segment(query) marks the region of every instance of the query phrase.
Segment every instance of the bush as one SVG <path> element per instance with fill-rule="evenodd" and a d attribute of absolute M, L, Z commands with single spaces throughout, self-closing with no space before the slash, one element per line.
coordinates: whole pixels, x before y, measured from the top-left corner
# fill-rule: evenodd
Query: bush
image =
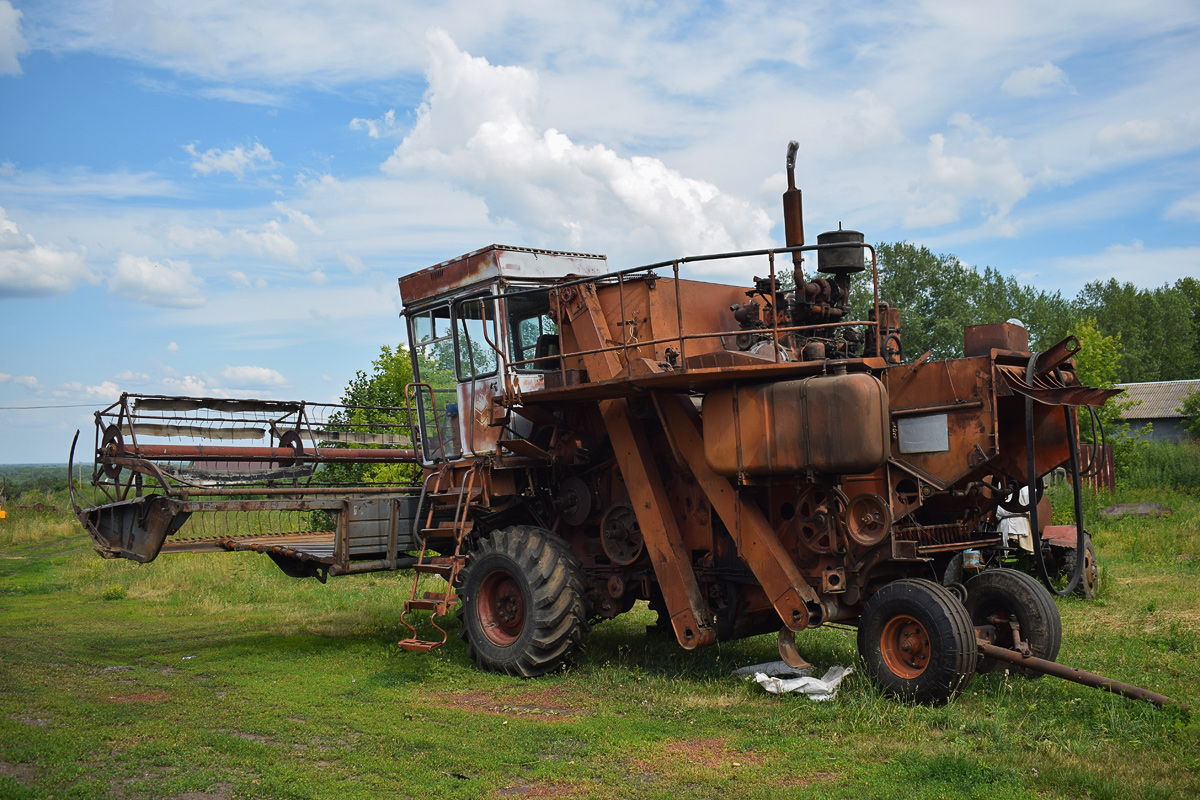
<path fill-rule="evenodd" d="M 1136 489 L 1176 489 L 1188 492 L 1200 492 L 1200 442 L 1195 441 L 1179 443 L 1152 441 L 1145 447 L 1137 464 L 1131 467 L 1121 480 L 1121 487 Z"/>

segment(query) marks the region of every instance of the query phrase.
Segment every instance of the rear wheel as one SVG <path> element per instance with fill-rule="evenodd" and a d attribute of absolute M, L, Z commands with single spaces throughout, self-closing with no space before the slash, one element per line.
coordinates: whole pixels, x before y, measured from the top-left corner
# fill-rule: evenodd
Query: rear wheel
<path fill-rule="evenodd" d="M 563 541 L 547 530 L 530 526 L 515 526 L 487 534 L 471 552 L 460 576 L 459 594 L 463 600 L 457 613 L 462 622 L 461 636 L 467 643 L 468 654 L 482 669 L 530 678 L 568 667 L 579 647 L 586 624 L 583 596 L 584 584 L 578 561 Z"/>
<path fill-rule="evenodd" d="M 1084 555 L 1083 570 L 1081 580 L 1075 591 L 1078 595 L 1090 600 L 1096 597 L 1099 587 L 1100 580 L 1097 556 L 1090 535 L 1084 533 Z M 1072 548 L 1067 550 L 1063 558 L 1064 570 L 1068 580 L 1074 572 L 1078 550 Z"/>
<path fill-rule="evenodd" d="M 1017 621 L 1020 639 L 1028 645 L 1031 655 L 1050 661 L 1055 659 L 1060 648 L 1062 632 L 1060 615 L 1051 595 L 1039 581 L 1028 574 L 1015 570 L 1002 568 L 985 571 L 968 581 L 966 607 L 975 626 L 992 626 L 995 632 L 994 645 L 1015 650 L 1016 641 L 1010 621 Z M 981 673 L 1001 667 L 1002 662 L 983 658 L 978 668 Z M 1040 673 L 1014 667 L 1015 672 L 1029 678 L 1040 677 Z"/>
<path fill-rule="evenodd" d="M 964 689 L 975 670 L 977 654 L 973 625 L 964 607 L 950 591 L 932 581 L 917 579 L 903 579 L 887 584 L 867 601 L 860 616 L 858 635 L 859 653 L 872 680 L 886 693 L 911 701 L 941 703 L 953 698 Z"/>

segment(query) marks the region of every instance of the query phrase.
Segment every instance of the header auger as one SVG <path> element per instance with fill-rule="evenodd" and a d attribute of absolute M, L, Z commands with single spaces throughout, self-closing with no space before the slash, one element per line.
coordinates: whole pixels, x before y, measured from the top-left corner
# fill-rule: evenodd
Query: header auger
<path fill-rule="evenodd" d="M 457 613 L 469 655 L 484 669 L 529 677 L 568 667 L 590 627 L 645 600 L 686 650 L 777 630 L 782 657 L 799 666 L 794 633 L 832 623 L 856 624 L 864 669 L 881 688 L 901 698 L 942 703 L 962 691 L 974 672 L 1007 664 L 1024 673 L 1048 672 L 1160 703 L 1164 697 L 1054 665 L 1063 631 L 1048 588 L 1011 566 L 1016 547 L 999 532 L 998 507 L 1035 515 L 1044 476 L 1066 464 L 1079 494 L 1078 413 L 1114 394 L 1080 385 L 1071 357 L 1079 345 L 1072 337 L 1038 354 L 1020 325 L 1001 323 L 966 328 L 962 359 L 905 358 L 900 311 L 880 299 L 875 251 L 856 230 L 831 231 L 806 244 L 793 145 L 788 150 L 784 248 L 688 257 L 611 272 L 603 256 L 493 245 L 399 278 L 414 376 L 402 406 L 388 409 L 341 409 L 302 404 L 129 396 L 97 415 L 96 482 L 113 501 L 78 513 L 102 554 L 150 561 L 162 550 L 260 549 L 294 577 L 412 568 L 416 578 L 402 617 L 412 631 L 401 647 L 423 652 L 442 645 L 447 635 L 421 636 L 412 612 Z M 191 514 L 236 510 L 258 523 L 193 541 L 176 537 Z M 755 276 L 747 286 L 683 278 L 688 264 L 721 261 Z M 411 482 L 371 482 L 367 463 L 411 464 Z M 852 305 L 852 280 L 870 280 L 869 301 Z M 222 439 L 220 445 L 163 444 L 162 437 Z"/>

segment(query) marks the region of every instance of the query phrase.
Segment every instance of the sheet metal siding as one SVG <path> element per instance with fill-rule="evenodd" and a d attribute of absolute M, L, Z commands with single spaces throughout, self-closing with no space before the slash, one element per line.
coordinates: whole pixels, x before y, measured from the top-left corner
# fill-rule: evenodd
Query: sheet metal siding
<path fill-rule="evenodd" d="M 1124 395 L 1118 398 L 1118 402 L 1141 401 L 1122 412 L 1122 417 L 1127 420 L 1151 420 L 1183 417 L 1176 409 L 1182 405 L 1184 400 L 1189 394 L 1200 391 L 1200 380 L 1187 380 L 1121 384 L 1117 384 L 1115 388 L 1126 390 Z"/>
<path fill-rule="evenodd" d="M 608 272 L 606 258 L 601 255 L 548 251 L 494 245 L 398 278 L 402 303 L 407 306 L 500 277 L 515 279 L 555 278 L 573 274 L 584 276 L 602 275 Z"/>

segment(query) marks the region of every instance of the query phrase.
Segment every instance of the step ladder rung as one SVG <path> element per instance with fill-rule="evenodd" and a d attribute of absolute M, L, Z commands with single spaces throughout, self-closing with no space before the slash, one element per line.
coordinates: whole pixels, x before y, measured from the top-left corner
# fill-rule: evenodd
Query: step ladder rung
<path fill-rule="evenodd" d="M 399 647 L 406 651 L 427 653 L 441 646 L 445 642 L 439 642 L 425 641 L 413 639 L 407 639 L 398 642 Z"/>
<path fill-rule="evenodd" d="M 425 610 L 437 612 L 437 615 L 445 615 L 456 604 L 458 600 L 457 596 L 453 595 L 446 597 L 432 593 L 427 593 L 425 598 L 406 601 L 405 606 L 405 610 Z M 434 594 L 433 598 L 428 596 Z"/>
<path fill-rule="evenodd" d="M 414 569 L 419 573 L 436 575 L 445 578 L 449 577 L 454 568 L 454 564 L 450 563 L 424 563 L 414 565 Z"/>

